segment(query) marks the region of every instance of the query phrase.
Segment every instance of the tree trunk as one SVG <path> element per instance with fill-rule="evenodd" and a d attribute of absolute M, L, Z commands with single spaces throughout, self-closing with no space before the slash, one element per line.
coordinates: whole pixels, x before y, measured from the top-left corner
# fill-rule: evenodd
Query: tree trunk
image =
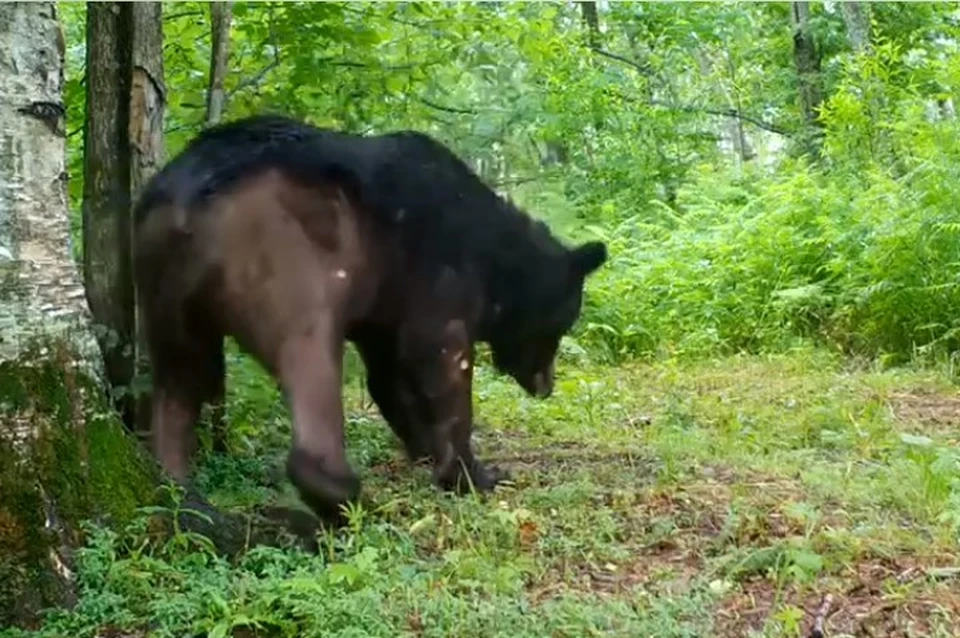
<path fill-rule="evenodd" d="M 64 42 L 54 2 L 0 4 L 0 130 L 0 397 L 0 571 L 0 626 L 34 623 L 39 608 L 69 603 L 72 597 L 71 548 L 77 545 L 80 521 L 94 517 L 123 521 L 151 496 L 155 476 L 153 466 L 111 412 L 104 390 L 103 365 L 79 275 L 71 257 L 66 192 L 64 117 L 62 99 Z"/>
<path fill-rule="evenodd" d="M 230 31 L 232 15 L 232 2 L 210 2 L 211 18 L 211 57 L 207 101 L 206 122 L 207 126 L 215 125 L 220 121 L 225 107 L 225 97 L 224 82 L 228 66 Z"/>
<path fill-rule="evenodd" d="M 849 41 L 855 53 L 869 52 L 871 45 L 871 29 L 868 3 L 853 1 L 840 2 L 840 7 Z"/>
<path fill-rule="evenodd" d="M 159 3 L 112 3 L 92 2 L 88 5 L 87 30 L 87 66 L 84 166 L 85 173 L 83 211 L 85 280 L 88 301 L 97 325 L 109 383 L 118 394 L 115 402 L 128 426 L 144 418 L 142 408 L 137 401 L 137 373 L 144 372 L 138 353 L 134 287 L 132 278 L 131 203 L 142 186 L 158 168 L 163 158 L 162 128 L 164 104 L 161 7 Z"/>
<path fill-rule="evenodd" d="M 708 78 L 714 76 L 718 71 L 719 64 L 724 66 L 731 88 L 720 78 L 715 84 L 717 93 L 727 105 L 730 113 L 737 114 L 743 113 L 743 108 L 736 80 L 736 68 L 728 51 L 716 52 L 711 57 L 711 51 L 704 47 L 700 47 L 695 51 L 702 78 Z M 724 117 L 722 125 L 725 130 L 720 133 L 718 143 L 719 147 L 722 151 L 728 138 L 737 160 L 736 164 L 738 171 L 746 162 L 755 158 L 756 154 L 749 141 L 741 118 L 736 115 L 729 115 Z M 723 61 L 719 63 L 714 61 L 714 56 L 722 57 Z"/>
<path fill-rule="evenodd" d="M 596 2 L 590 1 L 579 2 L 581 9 L 583 19 L 587 27 L 588 44 L 592 48 L 596 48 L 600 46 L 600 32 L 599 17 Z"/>
<path fill-rule="evenodd" d="M 728 129 L 738 158 L 741 165 L 755 158 L 757 153 L 749 142 L 742 118 L 738 117 L 729 117 L 728 122 Z M 731 109 L 740 115 L 745 111 L 737 81 L 737 70 L 733 58 L 727 49 L 724 53 L 730 86 L 729 90 L 722 82 L 721 88 L 728 104 Z"/>
<path fill-rule="evenodd" d="M 130 156 L 126 141 L 129 120 L 130 66 L 130 6 L 114 2 L 89 2 L 87 9 L 86 44 L 86 103 L 84 136 L 83 253 L 85 288 L 104 359 L 108 383 L 116 390 L 129 387 L 134 371 L 134 292 L 132 282 L 130 208 Z M 125 421 L 132 424 L 133 410 L 130 396 L 117 396 L 117 404 Z"/>
<path fill-rule="evenodd" d="M 164 159 L 163 122 L 166 99 L 162 53 L 162 5 L 158 2 L 138 2 L 124 5 L 131 12 L 131 48 L 128 73 L 131 79 L 127 103 L 129 124 L 123 142 L 130 155 L 130 185 L 131 200 L 135 201 L 142 189 L 162 164 Z M 149 376 L 149 365 L 139 317 L 135 309 L 135 367 L 132 388 L 137 432 L 146 433 L 149 428 L 149 394 L 144 386 Z M 132 236 L 127 234 L 128 241 L 132 241 Z"/>
<path fill-rule="evenodd" d="M 793 30 L 794 60 L 797 77 L 800 107 L 806 128 L 805 140 L 811 153 L 818 156 L 820 129 L 817 112 L 822 100 L 820 82 L 821 59 L 809 28 L 810 8 L 808 2 L 791 2 L 791 15 Z"/>

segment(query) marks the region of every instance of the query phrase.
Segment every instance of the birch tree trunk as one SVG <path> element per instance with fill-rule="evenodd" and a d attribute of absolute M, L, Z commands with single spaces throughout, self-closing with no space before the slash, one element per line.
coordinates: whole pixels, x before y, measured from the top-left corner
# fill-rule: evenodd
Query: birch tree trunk
<path fill-rule="evenodd" d="M 78 270 L 71 257 L 66 191 L 64 118 L 62 99 L 64 42 L 54 3 L 0 3 L 0 625 L 31 624 L 40 608 L 67 603 L 72 599 L 71 549 L 79 542 L 79 522 L 90 518 L 123 521 L 151 496 L 155 468 L 116 418 L 106 397 L 102 362 Z"/>

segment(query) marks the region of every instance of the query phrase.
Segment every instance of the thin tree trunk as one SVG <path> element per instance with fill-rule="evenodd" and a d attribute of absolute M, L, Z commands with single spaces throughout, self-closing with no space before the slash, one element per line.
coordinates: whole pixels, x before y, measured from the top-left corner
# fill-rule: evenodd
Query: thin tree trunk
<path fill-rule="evenodd" d="M 232 17 L 232 2 L 210 2 L 211 18 L 211 56 L 207 99 L 206 122 L 207 126 L 212 126 L 220 121 L 225 108 L 226 98 L 224 87 L 224 82 L 228 67 L 230 32 L 230 28 Z"/>
<path fill-rule="evenodd" d="M 600 30 L 599 17 L 596 2 L 590 1 L 579 2 L 583 19 L 587 27 L 588 43 L 591 48 L 596 48 L 600 46 Z"/>
<path fill-rule="evenodd" d="M 722 150 L 724 137 L 729 138 L 737 159 L 737 168 L 740 169 L 744 163 L 755 158 L 756 154 L 749 142 L 742 119 L 735 115 L 726 115 L 723 120 L 722 125 L 725 130 L 720 136 L 718 143 Z M 721 77 L 716 83 L 717 93 L 728 106 L 731 113 L 739 114 L 743 112 L 743 107 L 736 86 L 736 69 L 728 52 L 725 50 L 719 53 L 724 59 L 723 63 L 732 88 L 728 88 Z M 717 71 L 717 64 L 705 47 L 699 47 L 696 51 L 696 56 L 702 77 L 706 78 L 714 75 Z"/>
<path fill-rule="evenodd" d="M 64 116 L 62 101 L 64 42 L 54 3 L 0 3 L 0 122 L 0 396 L 0 591 L 0 626 L 34 624 L 41 607 L 66 605 L 73 600 L 72 552 L 82 519 L 108 517 L 120 522 L 134 514 L 135 508 L 151 496 L 154 484 L 153 468 L 111 413 L 104 386 L 104 368 L 80 277 L 71 255 L 66 190 Z"/>
<path fill-rule="evenodd" d="M 818 154 L 819 127 L 818 110 L 822 100 L 820 85 L 821 59 L 815 43 L 809 29 L 810 9 L 808 2 L 791 2 L 791 15 L 793 30 L 793 48 L 795 69 L 797 76 L 799 99 L 801 111 L 807 130 L 806 139 L 810 150 L 814 155 Z"/>
<path fill-rule="evenodd" d="M 839 3 L 848 38 L 855 53 L 869 52 L 871 48 L 871 28 L 869 12 L 869 3 L 856 1 L 847 1 Z"/>
<path fill-rule="evenodd" d="M 579 2 L 583 19 L 586 30 L 586 37 L 588 45 L 591 49 L 596 50 L 601 47 L 601 36 L 598 11 L 596 2 L 590 1 Z M 603 107 L 600 100 L 599 95 L 595 94 L 593 98 L 593 103 L 591 107 L 593 124 L 594 131 L 600 132 L 604 127 L 604 120 L 602 112 Z M 593 55 L 589 55 L 587 62 L 593 66 L 595 62 Z"/>
<path fill-rule="evenodd" d="M 726 118 L 733 122 L 730 126 L 730 133 L 734 143 L 734 147 L 742 164 L 756 158 L 756 153 L 749 142 L 742 117 Z M 738 86 L 736 74 L 737 69 L 728 48 L 724 53 L 731 89 L 721 85 L 729 106 L 739 114 L 744 113 L 744 107 Z"/>
<path fill-rule="evenodd" d="M 129 68 L 130 40 L 129 6 L 115 2 L 90 2 L 87 7 L 86 46 L 86 103 L 84 136 L 83 251 L 84 277 L 87 297 L 104 357 L 107 380 L 113 388 L 127 387 L 133 377 L 135 328 L 130 233 L 130 155 L 126 142 L 129 119 L 128 97 L 130 90 Z M 133 409 L 129 396 L 117 398 L 125 422 L 132 423 Z"/>

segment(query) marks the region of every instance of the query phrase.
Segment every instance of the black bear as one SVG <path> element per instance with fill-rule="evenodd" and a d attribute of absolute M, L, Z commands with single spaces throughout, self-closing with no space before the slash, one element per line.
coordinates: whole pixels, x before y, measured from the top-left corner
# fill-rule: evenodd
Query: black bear
<path fill-rule="evenodd" d="M 554 359 L 560 340 L 579 316 L 584 279 L 607 260 L 606 246 L 599 241 L 566 248 L 548 230 L 487 187 L 455 154 L 427 135 L 407 131 L 375 136 L 358 136 L 319 128 L 283 116 L 263 115 L 226 123 L 204 131 L 148 182 L 135 208 L 134 265 L 138 305 L 147 341 L 153 381 L 151 416 L 154 452 L 163 467 L 175 480 L 186 481 L 194 440 L 193 427 L 203 403 L 222 396 L 224 380 L 223 338 L 229 334 L 276 378 L 290 404 L 293 420 L 293 441 L 286 472 L 305 502 L 321 516 L 359 495 L 360 482 L 347 460 L 344 447 L 341 369 L 345 340 L 355 343 L 366 367 L 370 394 L 411 457 L 431 459 L 435 484 L 447 489 L 491 490 L 505 475 L 475 458 L 471 445 L 473 347 L 477 341 L 489 342 L 496 368 L 512 376 L 529 394 L 545 398 L 552 391 Z"/>

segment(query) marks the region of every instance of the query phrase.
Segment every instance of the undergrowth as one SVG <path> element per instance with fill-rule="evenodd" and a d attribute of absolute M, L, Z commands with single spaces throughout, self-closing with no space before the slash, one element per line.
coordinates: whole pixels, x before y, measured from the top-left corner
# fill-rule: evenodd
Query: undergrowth
<path fill-rule="evenodd" d="M 212 555 L 204 539 L 181 534 L 162 544 L 148 539 L 145 518 L 122 530 L 91 527 L 90 541 L 77 556 L 80 600 L 75 609 L 53 611 L 37 633 L 0 632 L 6 638 L 17 636 L 481 636 L 640 636 L 799 636 L 827 592 L 842 602 L 830 620 L 835 635 L 854 634 L 863 614 L 889 635 L 953 636 L 959 628 L 960 456 L 957 451 L 960 405 L 949 379 L 939 372 L 858 365 L 829 352 L 809 349 L 778 356 L 737 356 L 697 362 L 671 361 L 618 368 L 561 365 L 555 396 L 545 402 L 528 398 L 511 382 L 481 365 L 477 375 L 478 443 L 481 455 L 510 469 L 515 481 L 488 498 L 443 494 L 431 487 L 427 469 L 410 468 L 355 378 L 347 382 L 349 450 L 366 483 L 366 498 L 351 511 L 345 529 L 320 536 L 318 555 L 291 548 L 255 547 L 232 563 Z M 201 458 L 199 484 L 222 507 L 242 510 L 266 502 L 297 503 L 281 472 L 286 445 L 287 416 L 265 374 L 241 356 L 231 361 L 229 416 L 232 423 L 261 423 L 230 432 L 234 456 Z"/>
<path fill-rule="evenodd" d="M 950 353 L 958 346 L 958 319 L 954 310 L 960 303 L 960 204 L 951 185 L 959 178 L 957 157 L 947 161 L 923 164 L 898 178 L 876 168 L 854 175 L 828 175 L 800 164 L 777 176 L 759 176 L 749 172 L 737 177 L 705 168 L 698 182 L 681 192 L 676 212 L 661 204 L 594 232 L 612 243 L 612 262 L 590 282 L 586 318 L 580 336 L 583 345 L 610 360 L 622 361 L 637 356 L 670 355 L 696 357 L 739 352 L 784 351 L 804 341 L 820 342 L 850 353 L 891 356 L 901 363 L 922 354 Z"/>

